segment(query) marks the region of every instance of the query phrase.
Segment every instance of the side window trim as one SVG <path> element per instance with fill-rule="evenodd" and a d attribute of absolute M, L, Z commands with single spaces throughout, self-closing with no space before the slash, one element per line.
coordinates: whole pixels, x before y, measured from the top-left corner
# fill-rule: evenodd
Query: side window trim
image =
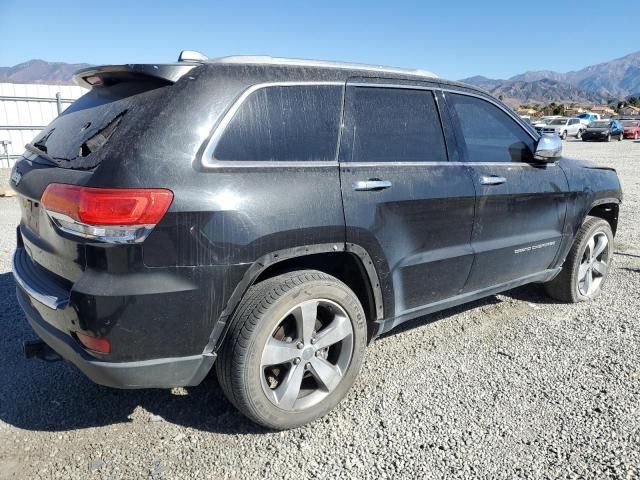
<path fill-rule="evenodd" d="M 259 90 L 271 87 L 304 86 L 330 85 L 342 87 L 342 103 L 344 103 L 345 89 L 346 82 L 336 81 L 285 81 L 283 82 L 265 82 L 253 84 L 241 92 L 222 115 L 221 120 L 213 127 L 213 133 L 209 139 L 201 157 L 200 163 L 203 168 L 208 169 L 259 167 L 292 167 L 308 166 L 312 167 L 325 166 L 337 166 L 338 162 L 337 157 L 338 147 L 336 147 L 336 154 L 333 160 L 328 161 L 322 160 L 296 161 L 224 161 L 216 159 L 214 155 L 215 150 L 227 127 L 237 112 L 250 95 Z M 338 143 L 341 135 L 341 128 L 339 128 L 338 137 Z"/>
<path fill-rule="evenodd" d="M 512 113 L 497 102 L 486 96 L 465 91 L 449 88 L 441 88 L 447 113 L 453 124 L 453 128 L 456 138 L 456 142 L 460 157 L 461 162 L 468 165 L 530 165 L 530 163 L 524 162 L 474 162 L 469 160 L 466 146 L 462 132 L 461 125 L 452 107 L 448 102 L 446 93 L 450 94 L 463 95 L 480 99 L 485 101 L 496 107 L 506 114 L 537 144 L 540 137 L 530 132 L 528 128 L 524 128 L 521 121 Z"/>
<path fill-rule="evenodd" d="M 418 90 L 429 91 L 432 93 L 444 142 L 445 154 L 448 160 L 442 161 L 411 161 L 389 162 L 350 162 L 340 161 L 342 165 L 357 166 L 385 165 L 389 166 L 413 166 L 432 165 L 436 164 L 443 165 L 450 165 L 452 162 L 452 156 L 450 152 L 450 146 L 447 140 L 447 128 L 445 128 L 444 115 L 443 107 L 440 104 L 440 99 L 437 93 L 443 90 L 439 86 L 431 85 L 418 85 L 410 83 L 397 83 L 385 78 L 375 77 L 370 78 L 371 82 L 363 81 L 362 77 L 357 77 L 357 80 L 348 79 L 346 83 L 344 92 L 340 134 L 340 149 L 342 145 L 343 132 L 345 127 L 345 116 L 347 104 L 347 91 L 349 87 L 397 89 L 404 90 Z M 337 157 L 340 158 L 340 152 Z"/>

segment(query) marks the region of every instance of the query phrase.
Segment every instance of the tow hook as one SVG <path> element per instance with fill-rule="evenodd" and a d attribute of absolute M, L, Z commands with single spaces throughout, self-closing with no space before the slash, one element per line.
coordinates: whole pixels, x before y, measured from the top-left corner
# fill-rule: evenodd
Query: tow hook
<path fill-rule="evenodd" d="M 38 358 L 39 359 L 50 362 L 61 360 L 61 357 L 50 347 L 44 342 L 40 340 L 29 340 L 23 342 L 23 352 L 26 359 Z"/>

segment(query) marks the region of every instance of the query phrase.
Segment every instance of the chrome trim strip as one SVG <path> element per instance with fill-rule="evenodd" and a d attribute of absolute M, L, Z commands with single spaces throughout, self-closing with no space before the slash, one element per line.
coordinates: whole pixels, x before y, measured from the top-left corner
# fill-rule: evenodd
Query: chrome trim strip
<path fill-rule="evenodd" d="M 45 295 L 35 290 L 28 282 L 28 281 L 20 276 L 17 269 L 16 258 L 19 252 L 18 248 L 14 253 L 12 260 L 12 267 L 14 280 L 29 296 L 51 309 L 55 310 L 66 307 L 69 301 L 68 297 L 65 299 L 50 295 Z"/>
<path fill-rule="evenodd" d="M 542 163 L 514 162 L 478 162 L 430 161 L 422 161 L 420 162 L 341 162 L 341 166 L 346 168 L 351 167 L 376 167 L 388 165 L 389 166 L 470 166 L 515 166 L 513 167 L 525 166 L 538 167 Z M 545 163 L 544 165 L 548 167 L 557 166 L 555 163 Z"/>
<path fill-rule="evenodd" d="M 201 166 L 207 169 L 213 168 L 217 169 L 221 168 L 236 167 L 263 167 L 267 168 L 278 167 L 312 167 L 337 166 L 337 160 L 305 161 L 229 161 L 219 160 L 214 157 L 214 153 L 218 143 L 228 125 L 248 96 L 258 90 L 269 87 L 288 86 L 323 85 L 344 86 L 345 82 L 326 81 L 294 81 L 292 82 L 268 82 L 255 84 L 249 87 L 241 93 L 228 110 L 224 113 L 222 118 L 216 126 L 212 135 L 203 153 L 201 160 Z"/>

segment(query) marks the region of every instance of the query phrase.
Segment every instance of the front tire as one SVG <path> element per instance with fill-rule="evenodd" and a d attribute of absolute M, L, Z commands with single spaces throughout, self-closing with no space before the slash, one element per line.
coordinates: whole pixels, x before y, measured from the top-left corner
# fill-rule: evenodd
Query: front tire
<path fill-rule="evenodd" d="M 577 234 L 573 245 L 567 257 L 560 273 L 551 281 L 546 284 L 547 293 L 552 297 L 563 302 L 575 303 L 590 300 L 597 297 L 601 292 L 609 273 L 613 256 L 613 234 L 609 223 L 600 218 L 588 216 Z"/>
<path fill-rule="evenodd" d="M 576 135 L 576 139 L 578 139 L 578 140 L 582 138 L 582 134 L 583 132 L 581 128 L 580 131 L 579 129 Z"/>
<path fill-rule="evenodd" d="M 606 142 L 611 142 L 611 134 L 608 134 L 606 138 Z"/>
<path fill-rule="evenodd" d="M 561 138 L 562 140 L 566 140 L 568 135 L 566 130 L 562 132 Z"/>
<path fill-rule="evenodd" d="M 250 288 L 235 313 L 216 365 L 219 382 L 225 394 L 238 410 L 256 423 L 272 429 L 289 429 L 306 424 L 324 415 L 339 403 L 354 382 L 363 362 L 367 338 L 366 318 L 358 298 L 348 286 L 332 276 L 312 269 L 283 274 L 266 280 Z"/>
<path fill-rule="evenodd" d="M 618 139 L 618 141 L 622 141 L 624 137 L 623 133 L 620 133 Z"/>

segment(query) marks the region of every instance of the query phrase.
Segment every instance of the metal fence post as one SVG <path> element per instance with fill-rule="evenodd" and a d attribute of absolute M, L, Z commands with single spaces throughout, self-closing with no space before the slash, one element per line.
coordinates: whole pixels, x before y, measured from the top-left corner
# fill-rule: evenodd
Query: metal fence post
<path fill-rule="evenodd" d="M 55 98 L 56 96 L 57 110 L 59 116 L 62 112 L 62 105 L 61 96 L 60 92 L 56 92 Z"/>
<path fill-rule="evenodd" d="M 4 148 L 4 153 L 6 157 L 7 164 L 7 168 L 10 168 L 10 163 L 9 144 L 11 144 L 11 141 L 7 140 L 2 140 L 0 143 Z"/>

